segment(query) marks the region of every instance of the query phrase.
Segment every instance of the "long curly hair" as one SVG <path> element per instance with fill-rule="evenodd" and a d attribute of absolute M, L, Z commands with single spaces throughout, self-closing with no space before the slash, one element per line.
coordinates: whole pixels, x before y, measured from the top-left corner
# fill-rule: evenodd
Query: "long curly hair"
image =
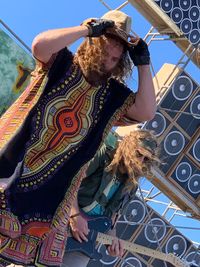
<path fill-rule="evenodd" d="M 118 64 L 117 65 L 112 71 L 112 73 L 108 73 L 109 78 L 114 78 L 121 82 L 125 83 L 126 79 L 131 76 L 133 65 L 126 47 L 122 41 L 120 39 L 113 35 L 109 34 L 105 34 L 97 38 L 86 38 L 83 42 L 79 47 L 76 53 L 74 58 L 74 62 L 80 65 L 81 62 L 81 67 L 83 71 L 83 72 L 88 73 L 91 69 L 91 68 L 97 72 L 101 73 L 102 71 L 102 67 L 100 63 L 102 59 L 106 57 L 107 53 L 105 46 L 110 40 L 115 42 L 115 45 L 123 45 L 124 49 L 121 57 Z"/>
<path fill-rule="evenodd" d="M 159 155 L 159 150 L 157 140 L 155 135 L 150 131 L 140 129 L 133 131 L 128 135 L 123 138 L 118 144 L 113 159 L 109 165 L 107 166 L 106 170 L 111 172 L 114 175 L 118 171 L 121 166 L 129 177 L 126 181 L 126 185 L 129 187 L 134 188 L 137 186 L 138 180 L 142 175 L 147 177 L 150 175 L 151 167 L 159 165 L 160 161 L 158 157 Z M 143 161 L 141 161 L 141 156 L 143 156 Z"/>

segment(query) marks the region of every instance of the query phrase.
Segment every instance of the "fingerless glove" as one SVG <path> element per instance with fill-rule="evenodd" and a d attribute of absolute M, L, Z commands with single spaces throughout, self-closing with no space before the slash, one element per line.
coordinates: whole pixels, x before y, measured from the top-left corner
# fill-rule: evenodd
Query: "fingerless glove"
<path fill-rule="evenodd" d="M 142 65 L 149 65 L 150 63 L 150 55 L 147 44 L 146 43 L 141 37 L 137 45 L 135 46 L 130 46 L 128 49 L 130 57 L 132 60 L 135 66 Z"/>
<path fill-rule="evenodd" d="M 89 21 L 87 20 L 81 24 L 85 26 L 89 29 L 88 37 L 98 37 L 106 33 L 106 29 L 114 27 L 114 21 L 110 20 L 103 19 L 99 19 L 95 20 L 93 19 Z"/>

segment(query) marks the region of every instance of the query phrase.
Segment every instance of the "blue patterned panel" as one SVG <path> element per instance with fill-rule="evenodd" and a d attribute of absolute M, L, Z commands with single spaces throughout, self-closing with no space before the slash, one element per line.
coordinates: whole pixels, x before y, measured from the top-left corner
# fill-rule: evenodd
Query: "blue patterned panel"
<path fill-rule="evenodd" d="M 154 0 L 155 3 L 161 8 L 163 12 L 167 14 L 172 20 L 180 29 L 187 39 L 188 38 L 191 43 L 196 47 L 200 42 L 200 0 Z"/>

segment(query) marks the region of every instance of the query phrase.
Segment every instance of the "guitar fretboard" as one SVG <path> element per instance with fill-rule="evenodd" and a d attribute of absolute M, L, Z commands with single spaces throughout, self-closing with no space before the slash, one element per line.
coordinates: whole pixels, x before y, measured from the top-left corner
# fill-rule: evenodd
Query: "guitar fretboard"
<path fill-rule="evenodd" d="M 189 266 L 182 261 L 182 260 L 170 253 L 171 254 L 166 254 L 162 252 L 157 251 L 143 246 L 136 244 L 123 240 L 124 248 L 125 249 L 131 252 L 133 252 L 156 258 L 161 260 L 169 262 L 175 266 L 178 267 L 187 267 Z M 101 233 L 99 232 L 96 240 L 99 242 L 100 242 L 107 245 L 111 245 L 113 240 L 117 238 L 103 233 Z"/>

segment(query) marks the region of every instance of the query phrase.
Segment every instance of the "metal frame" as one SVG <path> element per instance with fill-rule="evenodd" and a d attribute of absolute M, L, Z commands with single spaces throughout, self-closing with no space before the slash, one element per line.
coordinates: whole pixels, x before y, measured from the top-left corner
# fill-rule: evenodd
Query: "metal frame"
<path fill-rule="evenodd" d="M 25 44 L 25 42 L 21 39 L 10 29 L 6 23 L 4 23 L 0 18 L 0 24 L 4 25 L 3 26 L 11 36 L 15 38 L 23 48 L 25 48 L 28 52 L 32 54 L 32 52 L 29 46 Z"/>
<path fill-rule="evenodd" d="M 189 220 L 194 220 L 191 215 L 186 213 L 180 209 L 177 205 L 175 205 L 172 201 L 164 202 L 159 199 L 160 196 L 165 196 L 161 191 L 151 184 L 147 190 L 143 189 L 143 184 L 142 182 L 140 193 L 140 198 L 143 198 L 145 203 L 148 203 L 151 207 L 151 204 L 162 205 L 166 208 L 161 214 L 158 209 L 154 209 L 164 218 L 173 225 L 173 220 L 178 216 L 184 218 L 191 219 Z M 146 40 L 147 44 L 150 45 L 154 41 L 177 41 L 182 42 L 180 41 L 185 41 L 186 38 L 181 36 L 177 36 L 177 32 L 173 34 L 171 30 L 164 30 L 160 34 L 153 25 L 142 39 Z M 169 73 L 169 76 L 178 69 L 184 70 L 193 57 L 197 51 L 200 48 L 194 48 L 191 43 L 183 53 L 173 69 L 172 73 Z M 118 7 L 112 8 L 103 0 L 98 0 L 109 10 L 114 10 L 112 9 L 120 10 L 129 4 L 131 5 L 130 1 L 126 1 Z M 160 98 L 170 87 L 165 85 L 160 88 L 160 92 L 158 96 Z M 200 228 L 196 228 L 180 226 L 174 226 L 177 228 L 183 228 L 188 229 L 188 234 L 191 229 L 192 230 L 198 230 L 199 232 Z M 200 247 L 200 243 L 192 241 L 192 242 L 196 247 Z M 155 77 L 156 75 L 152 64 L 151 63 L 151 69 Z M 151 183 L 145 178 L 143 178 L 146 183 Z M 189 234 L 186 238 L 190 239 Z M 138 34 L 134 32 L 135 36 Z M 153 192 L 156 190 L 156 193 Z"/>
<path fill-rule="evenodd" d="M 144 203 L 162 205 L 166 208 L 161 215 L 165 219 L 173 224 L 173 220 L 177 215 L 183 218 L 189 218 L 193 220 L 191 216 L 185 213 L 171 201 L 167 202 L 164 202 L 159 199 L 159 197 L 164 194 L 155 187 L 151 185 L 148 189 L 140 189 L 140 197 L 144 199 Z M 181 41 L 186 39 L 171 33 L 171 29 L 168 33 L 167 29 L 162 31 L 162 34 L 157 31 L 155 27 L 151 27 L 144 37 L 144 38 L 149 46 L 153 41 Z M 182 56 L 178 61 L 173 71 L 177 68 L 181 68 L 184 70 L 192 58 L 199 48 L 195 49 L 196 48 L 192 49 L 192 44 L 184 51 Z M 7 26 L 1 19 L 0 22 L 9 33 L 16 38 L 17 41 L 31 54 L 31 49 Z M 109 10 L 115 9 L 120 10 L 129 4 L 129 1 L 126 1 L 122 4 L 116 8 L 112 8 L 102 0 L 98 0 Z M 163 86 L 160 90 L 160 98 L 165 91 L 169 89 L 169 86 Z M 194 245 L 200 247 L 200 243 L 193 242 Z M 155 76 L 155 72 L 153 66 L 151 65 L 152 71 Z M 188 229 L 198 230 L 199 231 L 200 229 L 192 228 Z M 149 182 L 144 178 L 144 182 L 151 183 Z M 178 228 L 184 228 L 181 226 L 175 226 Z M 169 33 L 171 37 L 165 36 Z M 136 35 L 138 34 L 132 31 Z M 155 210 L 158 212 L 159 214 L 159 210 Z M 171 74 L 170 72 L 169 78 Z M 156 189 L 156 193 L 154 192 Z M 159 241 L 158 244 L 159 246 Z"/>

